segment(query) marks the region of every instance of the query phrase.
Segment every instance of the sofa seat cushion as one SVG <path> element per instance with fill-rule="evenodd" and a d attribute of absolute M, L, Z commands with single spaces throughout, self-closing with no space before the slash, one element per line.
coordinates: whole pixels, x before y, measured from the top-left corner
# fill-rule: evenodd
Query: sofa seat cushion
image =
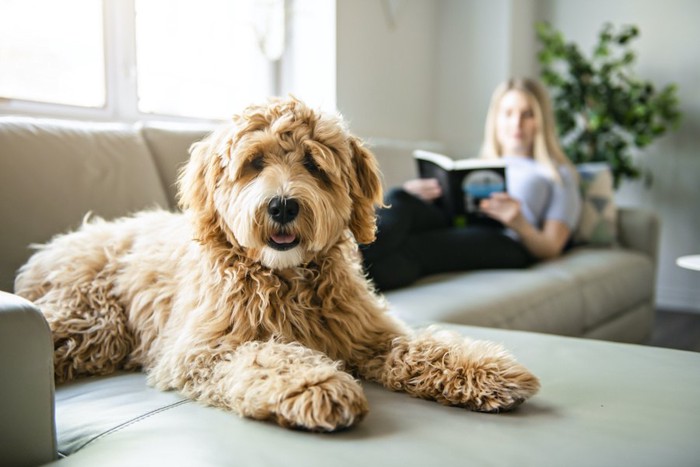
<path fill-rule="evenodd" d="M 362 383 L 371 408 L 367 418 L 354 428 L 334 434 L 320 434 L 292 431 L 264 422 L 250 420 L 185 399 L 173 392 L 160 392 L 146 386 L 144 374 L 135 373 L 85 379 L 56 388 L 56 413 L 59 448 L 67 456 L 58 466 L 180 465 L 185 466 L 231 465 L 338 466 L 374 465 L 391 466 L 422 465 L 509 465 L 528 466 L 559 465 L 575 466 L 610 465 L 696 465 L 700 452 L 697 434 L 700 430 L 700 400 L 695 396 L 700 383 L 700 354 L 656 348 L 506 330 L 453 326 L 454 330 L 468 336 L 501 342 L 541 379 L 542 391 L 513 412 L 504 414 L 481 414 L 393 393 L 374 384 Z"/>
<path fill-rule="evenodd" d="M 580 335 L 583 329 L 583 307 L 576 293 L 561 293 L 574 288 L 572 279 L 555 271 L 533 268 L 526 270 L 489 270 L 435 275 L 424 279 L 409 287 L 391 291 L 385 294 L 392 312 L 408 323 L 446 322 L 460 324 L 548 332 L 566 335 Z M 568 312 L 562 313 L 562 308 Z"/>
<path fill-rule="evenodd" d="M 135 127 L 128 124 L 76 122 L 18 117 L 0 117 L 0 188 L 3 194 L 0 198 L 0 217 L 4 224 L 13 227 L 0 229 L 0 244 L 2 248 L 2 261 L 0 269 L 0 289 L 11 291 L 16 269 L 26 261 L 32 252 L 26 247 L 31 243 L 44 243 L 56 234 L 78 226 L 88 211 L 108 219 L 147 208 L 169 207 L 163 186 L 145 141 Z"/>
<path fill-rule="evenodd" d="M 442 322 L 535 331 L 575 336 L 583 334 L 589 329 L 612 319 L 629 308 L 649 300 L 653 293 L 653 262 L 645 255 L 623 249 L 580 247 L 555 260 L 544 262 L 524 270 L 490 270 L 443 274 L 422 279 L 412 286 L 387 292 L 385 296 L 393 313 L 411 323 Z"/>
<path fill-rule="evenodd" d="M 616 248 L 578 248 L 560 259 L 542 265 L 542 269 L 552 269 L 563 275 L 571 277 L 582 302 L 584 313 L 584 332 L 611 320 L 619 314 L 640 304 L 653 302 L 655 273 L 654 264 L 648 256 L 633 251 Z"/>

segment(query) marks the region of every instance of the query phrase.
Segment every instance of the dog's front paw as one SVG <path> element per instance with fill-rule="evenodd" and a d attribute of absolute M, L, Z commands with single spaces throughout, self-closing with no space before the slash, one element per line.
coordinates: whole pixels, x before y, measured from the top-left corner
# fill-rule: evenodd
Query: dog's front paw
<path fill-rule="evenodd" d="M 447 332 L 432 333 L 426 332 L 397 343 L 388 361 L 383 383 L 394 390 L 404 390 L 417 397 L 435 400 L 443 404 L 468 408 L 475 411 L 496 412 L 511 410 L 536 393 L 540 387 L 539 380 L 499 345 L 484 341 L 470 341 L 455 333 Z"/>
<path fill-rule="evenodd" d="M 468 378 L 473 386 L 473 390 L 467 407 L 473 410 L 483 412 L 499 412 L 512 410 L 536 393 L 540 386 L 539 380 L 524 367 L 516 362 L 501 362 L 485 365 L 484 367 L 476 368 Z"/>
<path fill-rule="evenodd" d="M 358 382 L 345 372 L 338 371 L 322 381 L 306 384 L 284 397 L 280 404 L 276 414 L 278 423 L 286 427 L 312 431 L 328 432 L 335 431 L 352 426 L 362 420 L 368 411 L 368 404 L 361 387 Z"/>
<path fill-rule="evenodd" d="M 467 356 L 458 357 L 453 366 L 454 372 L 447 371 L 451 376 L 445 381 L 443 394 L 446 403 L 461 405 L 473 410 L 483 412 L 498 412 L 511 410 L 518 406 L 538 391 L 540 386 L 539 380 L 522 365 L 517 362 L 510 354 L 497 345 L 487 342 L 471 342 L 469 346 L 469 351 Z"/>

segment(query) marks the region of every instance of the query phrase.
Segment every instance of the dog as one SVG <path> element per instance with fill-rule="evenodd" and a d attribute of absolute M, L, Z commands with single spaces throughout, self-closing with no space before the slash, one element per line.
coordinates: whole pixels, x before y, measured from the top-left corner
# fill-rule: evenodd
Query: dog
<path fill-rule="evenodd" d="M 317 112 L 292 96 L 250 106 L 190 149 L 190 158 L 178 177 L 180 214 L 156 209 L 108 222 L 98 218 L 84 221 L 79 230 L 57 236 L 39 249 L 17 273 L 15 292 L 37 304 L 45 316 L 53 333 L 56 382 L 60 383 L 85 375 L 106 375 L 120 369 L 144 369 L 149 384 L 162 390 L 177 390 L 185 396 L 253 419 L 272 420 L 282 426 L 304 430 L 330 432 L 354 426 L 369 410 L 359 379 L 377 382 L 391 390 L 477 411 L 494 412 L 512 409 L 537 392 L 540 381 L 499 345 L 433 329 L 414 331 L 388 313 L 386 305 L 364 273 L 357 244 L 369 244 L 375 239 L 376 208 L 382 205 L 381 177 L 375 157 L 347 128 L 341 116 Z"/>

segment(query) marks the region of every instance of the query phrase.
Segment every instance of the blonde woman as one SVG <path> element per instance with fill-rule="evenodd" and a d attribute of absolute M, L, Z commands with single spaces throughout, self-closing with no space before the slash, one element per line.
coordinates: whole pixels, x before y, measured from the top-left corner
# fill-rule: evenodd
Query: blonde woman
<path fill-rule="evenodd" d="M 402 188 L 391 190 L 386 201 L 391 208 L 379 210 L 377 242 L 362 248 L 366 269 L 381 291 L 407 285 L 426 275 L 442 272 L 479 269 L 526 267 L 537 261 L 557 257 L 564 250 L 579 219 L 581 206 L 575 169 L 562 152 L 555 131 L 553 114 L 547 93 L 538 82 L 528 79 L 510 79 L 497 87 L 493 94 L 486 121 L 482 157 L 505 159 L 507 174 L 507 192 L 495 193 L 488 199 L 482 201 L 480 207 L 485 214 L 501 222 L 507 228 L 471 227 L 461 228 L 451 227 L 440 210 L 431 203 L 441 195 L 441 188 L 436 179 L 417 179 L 406 182 Z"/>

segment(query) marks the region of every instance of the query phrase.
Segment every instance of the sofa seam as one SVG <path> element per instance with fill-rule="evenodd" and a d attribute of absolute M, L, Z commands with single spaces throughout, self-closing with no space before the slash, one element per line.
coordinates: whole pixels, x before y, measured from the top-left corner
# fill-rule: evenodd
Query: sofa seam
<path fill-rule="evenodd" d="M 151 411 L 122 423 L 117 426 L 110 429 L 95 436 L 73 451 L 72 451 L 71 455 L 76 453 L 95 441 L 110 435 L 152 416 L 188 403 L 193 401 L 186 399 L 174 403 Z"/>
<path fill-rule="evenodd" d="M 165 197 L 165 200 L 169 210 L 172 210 L 177 207 L 177 200 L 175 200 L 175 206 L 171 206 L 171 200 L 169 194 L 169 187 L 167 183 L 165 175 L 161 172 L 161 168 L 158 162 L 154 145 L 149 140 L 146 134 L 145 127 L 142 122 L 136 122 L 133 126 L 138 136 L 142 141 L 148 153 L 151 164 L 156 173 L 161 188 Z"/>

